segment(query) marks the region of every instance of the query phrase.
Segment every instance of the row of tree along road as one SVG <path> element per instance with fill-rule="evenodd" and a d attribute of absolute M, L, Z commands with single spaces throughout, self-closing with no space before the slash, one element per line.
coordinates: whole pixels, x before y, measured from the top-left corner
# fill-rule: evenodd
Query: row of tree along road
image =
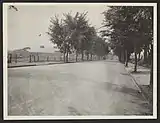
<path fill-rule="evenodd" d="M 87 19 L 87 12 L 81 13 L 77 12 L 74 17 L 71 13 L 64 14 L 64 19 L 60 19 L 56 16 L 51 18 L 50 22 L 51 22 L 50 26 L 49 27 L 49 32 L 47 32 L 50 36 L 50 40 L 55 44 L 56 44 L 58 49 L 60 49 L 60 52 L 63 53 L 64 57 L 64 62 L 68 62 L 68 55 L 74 53 L 76 54 L 76 62 L 77 60 L 78 55 L 81 55 L 81 59 L 83 62 L 84 58 L 84 55 L 88 56 L 87 57 L 87 59 L 92 59 L 92 56 L 95 55 L 99 57 L 103 57 L 109 52 L 108 47 L 108 43 L 106 43 L 104 39 L 97 35 L 96 29 L 92 26 L 90 25 L 88 20 Z"/>
<path fill-rule="evenodd" d="M 104 23 L 104 27 L 108 27 L 106 28 L 107 29 L 102 31 L 103 36 L 110 36 L 110 45 L 114 51 L 115 54 L 119 57 L 119 61 L 126 64 L 124 65 L 128 67 L 128 62 L 130 57 L 133 52 L 134 54 L 134 62 L 135 66 L 134 68 L 134 72 L 137 72 L 137 60 L 138 62 L 137 54 L 140 54 L 143 50 L 144 58 L 143 63 L 145 64 L 149 64 L 151 67 L 150 80 L 151 80 L 150 84 L 152 85 L 153 75 L 153 7 L 149 6 L 110 6 L 110 9 L 104 12 L 103 13 L 105 17 Z"/>
<path fill-rule="evenodd" d="M 107 29 L 101 30 L 101 36 L 98 36 L 96 29 L 90 25 L 87 19 L 87 12 L 81 13 L 77 12 L 74 16 L 70 13 L 63 14 L 64 18 L 62 20 L 57 16 L 51 18 L 50 22 L 49 31 L 47 32 L 50 37 L 50 41 L 57 45 L 57 47 L 64 56 L 64 61 L 68 63 L 68 54 L 75 53 L 76 55 L 76 61 L 79 54 L 81 57 L 82 61 L 86 53 L 88 60 L 90 55 L 92 59 L 92 55 L 96 55 L 100 57 L 105 56 L 109 51 L 109 46 L 119 58 L 119 62 L 125 63 L 125 66 L 128 66 L 128 62 L 130 57 L 133 52 L 134 54 L 134 65 L 135 63 L 134 71 L 137 72 L 137 63 L 138 59 L 137 57 L 143 50 L 144 54 L 144 63 L 151 64 L 151 80 L 152 80 L 153 63 L 152 65 L 153 52 L 153 7 L 139 6 L 110 6 L 109 9 L 103 12 L 105 18 L 103 22 L 103 27 Z M 105 42 L 105 37 L 109 37 L 108 38 L 109 43 Z"/>

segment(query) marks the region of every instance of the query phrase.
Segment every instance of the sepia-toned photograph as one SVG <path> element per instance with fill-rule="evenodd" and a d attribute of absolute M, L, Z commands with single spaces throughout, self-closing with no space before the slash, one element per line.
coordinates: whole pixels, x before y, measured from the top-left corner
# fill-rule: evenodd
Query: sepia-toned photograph
<path fill-rule="evenodd" d="M 4 96 L 3 100 L 4 106 L 3 110 L 5 119 L 123 119 L 153 119 L 157 118 L 157 3 L 78 3 L 3 3 L 3 65 L 4 79 L 3 84 Z"/>

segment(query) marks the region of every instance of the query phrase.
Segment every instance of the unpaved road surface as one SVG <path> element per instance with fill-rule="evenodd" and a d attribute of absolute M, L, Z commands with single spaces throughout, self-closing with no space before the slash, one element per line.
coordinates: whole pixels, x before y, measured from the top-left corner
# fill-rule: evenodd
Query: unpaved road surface
<path fill-rule="evenodd" d="M 15 68 L 8 68 L 8 115 L 46 115 L 54 116 L 67 115 L 145 115 L 151 113 L 148 107 L 148 103 L 139 92 L 132 79 L 128 74 L 122 64 L 116 61 L 96 61 L 92 62 L 76 63 L 62 64 L 52 65 L 38 66 Z"/>

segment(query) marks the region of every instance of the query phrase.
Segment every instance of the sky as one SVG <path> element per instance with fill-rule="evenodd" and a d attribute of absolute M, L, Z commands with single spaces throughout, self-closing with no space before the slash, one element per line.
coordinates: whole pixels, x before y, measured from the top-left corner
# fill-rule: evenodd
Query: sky
<path fill-rule="evenodd" d="M 89 23 L 96 27 L 97 28 L 101 27 L 102 22 L 104 18 L 104 15 L 100 14 L 104 11 L 108 9 L 107 5 L 99 4 L 92 4 L 82 5 L 78 4 L 74 5 L 67 4 L 59 4 L 57 5 L 39 5 L 41 6 L 35 5 L 15 5 L 18 9 L 18 11 L 13 10 L 11 9 L 7 9 L 7 24 L 8 44 L 8 50 L 12 50 L 19 49 L 26 47 L 31 47 L 31 51 L 38 52 L 54 52 L 53 44 L 49 41 L 49 37 L 46 33 L 50 24 L 50 18 L 57 14 L 59 18 L 63 18 L 63 13 L 70 12 L 72 11 L 73 16 L 77 12 L 81 12 L 88 11 L 88 15 Z M 40 48 L 41 45 L 44 45 L 45 48 Z M 43 34 L 40 37 L 39 34 Z"/>

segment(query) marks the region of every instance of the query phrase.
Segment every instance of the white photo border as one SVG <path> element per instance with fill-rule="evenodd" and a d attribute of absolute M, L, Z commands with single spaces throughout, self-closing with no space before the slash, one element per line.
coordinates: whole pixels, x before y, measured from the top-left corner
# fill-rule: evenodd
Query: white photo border
<path fill-rule="evenodd" d="M 157 3 L 27 3 L 23 2 L 25 3 L 3 3 L 3 116 L 4 120 L 33 120 L 50 119 L 54 120 L 73 119 L 157 119 Z M 8 116 L 8 90 L 8 85 L 7 87 L 8 82 L 7 79 L 8 81 L 7 60 L 7 46 L 8 42 L 7 33 L 7 11 L 8 5 L 27 5 L 31 6 L 33 5 L 42 6 L 49 5 L 47 6 L 56 5 L 79 5 L 88 5 L 93 4 L 98 5 L 102 4 L 108 6 L 153 6 L 154 17 L 153 22 L 154 27 L 153 28 L 154 31 L 153 36 L 154 40 L 153 47 L 154 45 L 153 52 L 153 75 L 153 116 L 134 116 L 136 115 L 130 116 Z"/>

